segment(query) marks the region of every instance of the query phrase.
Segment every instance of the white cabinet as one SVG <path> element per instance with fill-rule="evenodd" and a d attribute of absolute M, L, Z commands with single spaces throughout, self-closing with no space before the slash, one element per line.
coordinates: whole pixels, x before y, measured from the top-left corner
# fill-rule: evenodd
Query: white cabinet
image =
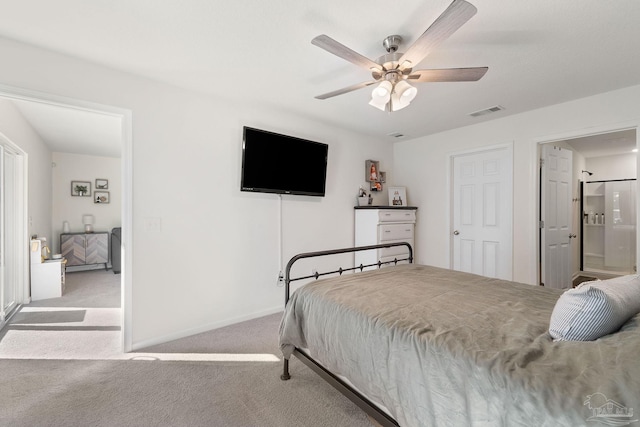
<path fill-rule="evenodd" d="M 65 266 L 63 258 L 55 260 L 50 260 L 40 263 L 31 263 L 31 301 L 52 298 L 61 297 L 64 291 L 65 281 Z"/>
<path fill-rule="evenodd" d="M 364 246 L 387 243 L 408 242 L 414 250 L 414 242 L 416 215 L 417 207 L 406 207 L 384 208 L 364 206 L 355 208 L 355 246 Z M 374 264 L 380 261 L 391 261 L 397 258 L 404 258 L 408 256 L 408 248 L 404 245 L 374 250 L 355 252 L 355 266 Z M 369 267 L 373 269 L 377 267 Z M 415 250 L 413 256 L 415 257 Z"/>

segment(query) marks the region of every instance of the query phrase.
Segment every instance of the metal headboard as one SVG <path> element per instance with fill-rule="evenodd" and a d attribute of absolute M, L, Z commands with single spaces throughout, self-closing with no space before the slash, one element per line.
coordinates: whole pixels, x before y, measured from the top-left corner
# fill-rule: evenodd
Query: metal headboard
<path fill-rule="evenodd" d="M 391 264 L 395 265 L 399 262 L 406 261 L 413 264 L 413 250 L 410 244 L 406 242 L 400 242 L 396 243 L 382 244 L 354 247 L 338 249 L 303 253 L 297 255 L 291 258 L 287 264 L 285 271 L 285 306 L 290 298 L 290 283 L 294 281 L 308 279 L 312 278 L 317 279 L 322 276 L 337 274 L 341 275 L 345 272 L 360 270 L 361 271 L 368 267 L 376 267 L 380 268 L 384 265 Z M 406 246 L 409 252 L 407 257 L 401 258 L 395 258 L 386 262 L 379 261 L 375 263 L 365 265 L 361 264 L 357 266 L 346 268 L 341 267 L 336 270 L 320 273 L 316 273 L 309 275 L 292 278 L 290 274 L 293 264 L 300 259 L 331 255 L 376 249 L 396 247 L 397 246 Z"/>

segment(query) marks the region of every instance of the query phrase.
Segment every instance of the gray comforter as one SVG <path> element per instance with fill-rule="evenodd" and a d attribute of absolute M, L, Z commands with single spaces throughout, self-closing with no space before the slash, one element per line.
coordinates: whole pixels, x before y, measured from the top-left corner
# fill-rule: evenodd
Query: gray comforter
<path fill-rule="evenodd" d="M 635 316 L 616 333 L 592 342 L 553 342 L 548 332 L 550 314 L 561 291 L 494 279 L 427 266 L 405 265 L 317 281 L 303 286 L 295 292 L 287 305 L 280 328 L 280 346 L 284 356 L 289 359 L 294 347 L 309 349 L 309 353 L 331 371 L 346 377 L 371 399 L 384 405 L 402 426 L 520 426 L 639 425 L 640 405 L 640 315 Z M 620 416 L 604 416 L 601 409 L 607 407 L 619 411 Z"/>

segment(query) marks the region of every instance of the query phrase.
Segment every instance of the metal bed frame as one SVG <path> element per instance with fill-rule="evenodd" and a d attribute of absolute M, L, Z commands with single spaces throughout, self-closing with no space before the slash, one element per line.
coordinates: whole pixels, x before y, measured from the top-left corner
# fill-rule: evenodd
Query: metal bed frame
<path fill-rule="evenodd" d="M 363 270 L 368 267 L 375 267 L 380 268 L 384 265 L 395 265 L 399 262 L 406 261 L 413 264 L 413 250 L 410 244 L 406 242 L 382 244 L 313 252 L 298 254 L 290 259 L 285 270 L 285 307 L 290 298 L 290 282 L 307 279 L 317 279 L 323 276 L 336 274 L 341 275 L 345 272 Z M 395 247 L 398 246 L 406 246 L 409 252 L 406 258 L 394 258 L 394 260 L 384 262 L 380 261 L 376 263 L 357 266 L 345 269 L 341 268 L 327 272 L 292 278 L 291 269 L 294 263 L 301 259 L 369 250 Z M 347 383 L 324 367 L 317 361 L 295 347 L 293 354 L 322 378 L 353 402 L 384 427 L 398 427 L 398 423 L 388 414 L 382 410 L 367 398 Z M 282 381 L 291 379 L 289 371 L 289 359 L 284 359 L 283 373 L 280 377 Z"/>

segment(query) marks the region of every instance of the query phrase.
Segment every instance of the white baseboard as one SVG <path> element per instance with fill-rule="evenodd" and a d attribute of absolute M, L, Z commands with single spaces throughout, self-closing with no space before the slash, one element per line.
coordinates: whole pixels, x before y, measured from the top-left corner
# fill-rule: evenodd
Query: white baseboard
<path fill-rule="evenodd" d="M 136 351 L 148 347 L 164 343 L 197 334 L 242 322 L 284 311 L 282 306 L 263 310 L 245 315 L 227 319 L 220 321 L 204 325 L 194 328 L 147 340 L 135 343 L 132 344 L 132 351 Z"/>

